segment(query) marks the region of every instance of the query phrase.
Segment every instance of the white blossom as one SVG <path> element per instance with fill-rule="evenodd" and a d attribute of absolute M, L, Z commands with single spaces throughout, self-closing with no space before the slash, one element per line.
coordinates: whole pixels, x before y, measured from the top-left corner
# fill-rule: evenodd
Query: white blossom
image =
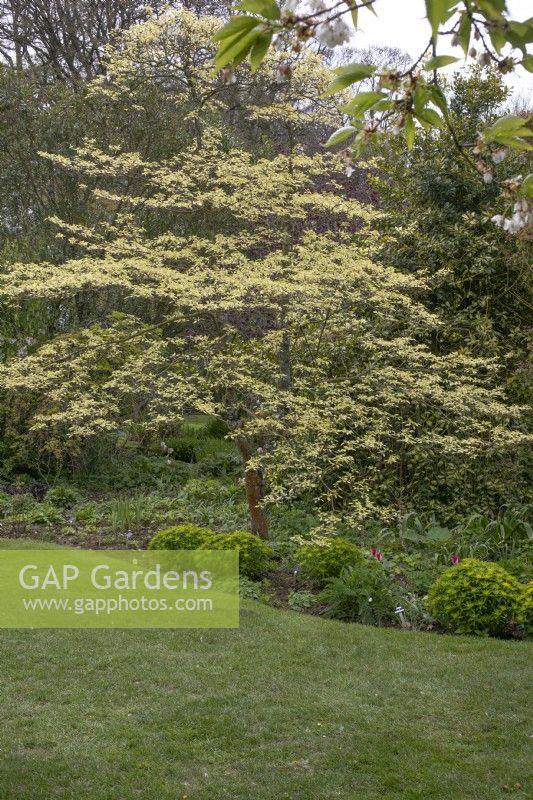
<path fill-rule="evenodd" d="M 520 230 L 520 226 L 515 219 L 505 219 L 503 226 L 503 229 L 507 232 L 512 234 L 516 233 Z"/>
<path fill-rule="evenodd" d="M 518 201 L 514 204 L 513 210 L 516 212 L 526 213 L 529 212 L 529 205 L 527 201 L 528 200 L 523 199 Z"/>
<path fill-rule="evenodd" d="M 349 41 L 351 35 L 351 31 L 348 25 L 340 17 L 330 22 L 326 21 L 317 25 L 315 34 L 317 39 L 323 44 L 331 48 L 341 45 Z"/>
<path fill-rule="evenodd" d="M 319 13 L 328 9 L 328 6 L 324 0 L 307 0 L 307 5 L 312 13 Z"/>
<path fill-rule="evenodd" d="M 494 163 L 497 164 L 501 163 L 504 160 L 508 153 L 508 148 L 500 148 L 492 153 L 491 156 Z"/>
<path fill-rule="evenodd" d="M 282 16 L 287 16 L 295 13 L 300 3 L 300 0 L 286 0 L 281 9 Z"/>

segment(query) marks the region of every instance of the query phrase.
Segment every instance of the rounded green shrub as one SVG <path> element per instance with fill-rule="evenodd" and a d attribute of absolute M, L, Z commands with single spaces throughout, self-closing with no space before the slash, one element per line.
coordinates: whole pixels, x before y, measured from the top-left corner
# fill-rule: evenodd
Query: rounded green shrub
<path fill-rule="evenodd" d="M 431 586 L 428 594 L 427 607 L 430 613 L 438 623 L 457 633 L 501 635 L 512 626 L 524 621 L 524 588 L 516 578 L 494 563 L 468 558 L 446 570 Z"/>
<path fill-rule="evenodd" d="M 209 529 L 200 527 L 190 524 L 183 524 L 159 531 L 151 540 L 147 549 L 166 550 L 195 550 L 202 547 L 216 537 L 216 534 Z"/>
<path fill-rule="evenodd" d="M 321 586 L 329 579 L 338 577 L 344 568 L 361 564 L 364 558 L 363 552 L 354 544 L 342 538 L 338 537 L 323 541 L 304 545 L 295 552 L 294 558 L 301 570 L 302 577 L 313 581 Z"/>
<path fill-rule="evenodd" d="M 257 578 L 270 567 L 274 553 L 272 549 L 261 540 L 258 536 L 246 531 L 236 531 L 231 533 L 218 535 L 204 544 L 201 549 L 218 550 L 239 550 L 239 570 L 240 574 L 250 578 Z"/>

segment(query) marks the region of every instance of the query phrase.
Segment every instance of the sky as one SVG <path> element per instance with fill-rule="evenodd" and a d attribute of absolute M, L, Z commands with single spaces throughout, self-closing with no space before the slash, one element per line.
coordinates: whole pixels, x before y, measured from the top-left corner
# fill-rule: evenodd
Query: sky
<path fill-rule="evenodd" d="M 380 0 L 376 5 L 377 17 L 367 10 L 361 10 L 359 16 L 359 28 L 353 39 L 354 46 L 362 49 L 375 44 L 399 47 L 415 58 L 423 51 L 429 39 L 430 30 L 425 15 L 425 0 Z M 506 76 L 506 82 L 512 89 L 514 95 L 533 96 L 533 73 L 529 73 L 519 66 L 512 75 Z M 522 21 L 533 15 L 533 0 L 508 0 L 507 5 L 512 19 Z M 451 48 L 451 37 L 444 37 L 439 42 L 438 55 L 449 54 L 461 57 L 464 64 L 464 54 L 460 47 Z M 461 67 L 461 62 L 457 62 L 457 67 Z M 453 72 L 453 67 L 447 68 Z"/>

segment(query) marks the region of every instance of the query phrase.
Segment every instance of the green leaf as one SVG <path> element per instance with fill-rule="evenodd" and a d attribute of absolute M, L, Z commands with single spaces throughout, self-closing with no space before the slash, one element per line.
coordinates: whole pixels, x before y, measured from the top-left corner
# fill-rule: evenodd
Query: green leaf
<path fill-rule="evenodd" d="M 495 29 L 490 30 L 490 38 L 493 46 L 499 55 L 502 49 L 507 42 L 506 36 L 502 30 L 498 28 L 493 28 Z"/>
<path fill-rule="evenodd" d="M 256 38 L 263 30 L 261 26 L 256 26 L 244 36 L 240 33 L 238 33 L 222 43 L 217 54 L 215 61 L 215 68 L 219 69 L 231 62 L 240 63 L 250 50 Z"/>
<path fill-rule="evenodd" d="M 387 97 L 387 94 L 383 92 L 370 91 L 368 92 L 362 92 L 357 95 L 348 104 L 341 107 L 341 111 L 352 116 L 359 116 L 374 106 L 379 101 Z"/>
<path fill-rule="evenodd" d="M 432 541 L 444 541 L 449 540 L 451 535 L 449 529 L 437 525 L 428 529 L 427 534 L 427 538 Z"/>
<path fill-rule="evenodd" d="M 477 4 L 479 8 L 487 17 L 492 18 L 499 18 L 505 9 L 505 0 L 477 0 Z"/>
<path fill-rule="evenodd" d="M 525 53 L 526 45 L 533 42 L 533 18 L 523 22 L 513 21 L 509 21 L 509 28 L 507 32 L 507 39 L 513 46 L 520 49 Z"/>
<path fill-rule="evenodd" d="M 267 53 L 273 37 L 273 31 L 268 31 L 258 35 L 252 47 L 250 57 L 250 61 L 252 72 L 255 72 L 262 62 L 266 54 Z"/>
<path fill-rule="evenodd" d="M 339 129 L 329 137 L 327 141 L 324 146 L 327 147 L 331 147 L 351 137 L 357 132 L 357 128 L 351 125 L 347 125 Z"/>
<path fill-rule="evenodd" d="M 356 6 L 352 6 L 351 11 L 351 15 L 353 24 L 355 29 L 357 29 L 358 19 L 358 7 Z"/>
<path fill-rule="evenodd" d="M 472 22 L 467 12 L 463 12 L 461 16 L 458 31 L 458 36 L 460 45 L 466 55 L 468 52 L 470 44 Z"/>
<path fill-rule="evenodd" d="M 512 149 L 518 150 L 529 151 L 533 151 L 533 145 L 530 144 L 523 139 L 509 135 L 502 135 L 494 139 L 495 142 L 499 144 L 504 145 Z"/>
<path fill-rule="evenodd" d="M 524 68 L 529 72 L 533 72 L 533 55 L 527 54 L 526 55 L 525 54 L 521 63 Z"/>
<path fill-rule="evenodd" d="M 430 95 L 429 94 L 427 85 L 420 84 L 414 93 L 413 97 L 413 101 L 415 113 L 422 113 L 426 105 Z"/>
<path fill-rule="evenodd" d="M 334 70 L 337 76 L 333 82 L 327 88 L 321 97 L 326 97 L 338 93 L 352 84 L 371 76 L 376 70 L 376 66 L 365 64 L 355 63 Z"/>
<path fill-rule="evenodd" d="M 417 114 L 416 117 L 420 120 L 422 124 L 425 123 L 430 127 L 434 127 L 441 128 L 444 122 L 441 116 L 434 110 L 429 108 L 425 108 L 422 112 Z"/>
<path fill-rule="evenodd" d="M 412 115 L 406 115 L 405 124 L 405 129 L 404 127 L 406 141 L 408 150 L 412 150 L 414 144 L 416 131 L 415 126 Z"/>
<path fill-rule="evenodd" d="M 425 63 L 424 68 L 425 70 L 429 71 L 443 67 L 457 62 L 460 58 L 449 55 L 443 55 L 431 58 Z"/>
<path fill-rule="evenodd" d="M 433 37 L 435 39 L 437 35 L 440 24 L 444 23 L 448 17 L 448 12 L 450 7 L 455 4 L 456 0 L 426 0 L 426 11 L 427 17 L 431 25 Z"/>
<path fill-rule="evenodd" d="M 491 126 L 483 132 L 486 139 L 491 140 L 496 139 L 502 135 L 513 136 L 533 136 L 533 131 L 529 128 L 525 127 L 523 118 L 519 116 L 507 116 L 499 119 Z"/>
<path fill-rule="evenodd" d="M 445 116 L 447 112 L 447 103 L 446 98 L 441 88 L 433 84 L 428 84 L 425 88 L 430 98 L 431 102 L 439 108 Z"/>
<path fill-rule="evenodd" d="M 256 18 L 243 15 L 234 16 L 234 17 L 214 34 L 213 41 L 220 41 L 227 39 L 256 26 L 258 22 Z"/>
<path fill-rule="evenodd" d="M 522 190 L 527 197 L 533 197 L 533 173 L 529 173 L 524 179 L 522 183 Z"/>
<path fill-rule="evenodd" d="M 274 21 L 280 19 L 280 10 L 275 0 L 244 0 L 235 8 L 253 13 L 261 15 L 266 18 Z"/>
<path fill-rule="evenodd" d="M 393 106 L 393 102 L 388 99 L 384 99 L 377 102 L 373 108 L 374 111 L 378 112 L 390 110 Z"/>

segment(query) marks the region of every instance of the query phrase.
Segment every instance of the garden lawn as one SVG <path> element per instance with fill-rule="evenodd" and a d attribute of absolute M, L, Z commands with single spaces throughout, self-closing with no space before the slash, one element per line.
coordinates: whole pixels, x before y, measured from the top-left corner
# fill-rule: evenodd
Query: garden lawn
<path fill-rule="evenodd" d="M 527 723 L 532 648 L 526 643 L 421 634 L 345 624 L 278 610 L 250 602 L 243 604 L 241 629 L 224 631 L 0 631 L 1 673 L 0 800 L 180 800 L 274 800 L 330 800 L 458 799 L 532 796 L 527 784 L 532 730 Z"/>

